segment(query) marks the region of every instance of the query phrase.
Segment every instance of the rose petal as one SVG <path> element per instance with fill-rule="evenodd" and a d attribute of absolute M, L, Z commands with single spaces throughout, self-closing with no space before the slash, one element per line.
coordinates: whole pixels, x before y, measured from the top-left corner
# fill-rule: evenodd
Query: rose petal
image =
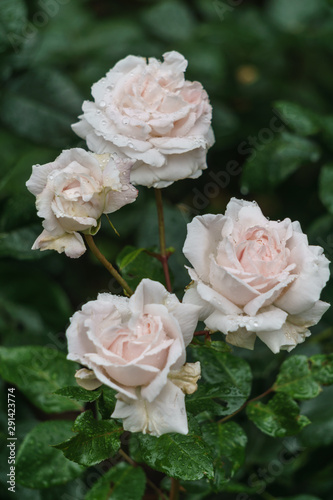
<path fill-rule="evenodd" d="M 37 249 L 44 250 L 55 250 L 59 253 L 65 252 L 66 255 L 71 258 L 77 258 L 81 256 L 86 250 L 83 240 L 80 234 L 76 233 L 70 234 L 64 234 L 61 236 L 54 236 L 50 233 L 48 231 L 44 230 L 34 243 L 32 247 L 33 250 Z"/>
<path fill-rule="evenodd" d="M 137 401 L 131 402 L 124 398 L 120 397 L 117 402 L 115 409 L 111 417 L 123 419 L 124 430 L 132 432 L 137 432 L 148 433 L 158 437 L 163 434 L 173 432 L 184 434 L 188 433 L 187 417 L 185 407 L 185 397 L 182 391 L 171 382 L 169 380 L 158 396 L 151 403 L 140 397 Z"/>

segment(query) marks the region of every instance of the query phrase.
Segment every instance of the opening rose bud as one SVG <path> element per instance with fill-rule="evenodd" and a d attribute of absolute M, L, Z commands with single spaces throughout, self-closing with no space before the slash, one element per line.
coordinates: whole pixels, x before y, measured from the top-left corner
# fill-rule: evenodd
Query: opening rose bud
<path fill-rule="evenodd" d="M 76 376 L 79 384 L 87 389 L 94 388 L 103 383 L 118 391 L 118 400 L 112 417 L 123 419 L 124 429 L 134 432 L 150 433 L 157 436 L 167 432 L 177 432 L 186 434 L 188 430 L 184 398 L 184 392 L 190 393 L 195 391 L 200 372 L 200 364 L 184 365 L 186 357 L 185 347 L 191 342 L 198 319 L 199 307 L 189 304 L 181 304 L 176 296 L 167 292 L 162 284 L 144 278 L 130 299 L 109 294 L 100 294 L 97 300 L 89 302 L 83 306 L 81 311 L 75 313 L 67 331 L 69 359 L 80 363 L 90 370 L 79 370 Z"/>
<path fill-rule="evenodd" d="M 33 172 L 26 184 L 30 192 L 36 196 L 36 202 L 38 216 L 44 219 L 43 224 L 44 230 L 35 242 L 32 248 L 43 250 L 52 249 L 61 252 L 65 252 L 67 256 L 74 258 L 81 256 L 85 251 L 83 239 L 79 232 L 95 233 L 99 230 L 101 216 L 115 211 L 136 199 L 138 192 L 130 183 L 130 171 L 133 161 L 109 155 L 97 155 L 78 148 L 63 151 L 55 161 L 47 164 L 33 166 Z"/>
<path fill-rule="evenodd" d="M 319 300 L 320 294 L 329 277 L 329 262 L 324 255 L 322 247 L 309 245 L 307 237 L 302 231 L 299 223 L 286 219 L 282 221 L 269 221 L 262 213 L 257 204 L 233 198 L 228 204 L 225 215 L 207 215 L 196 217 L 188 226 L 188 232 L 183 251 L 195 269 L 187 269 L 193 282 L 185 293 L 184 302 L 201 305 L 200 317 L 211 331 L 223 331 L 228 342 L 237 346 L 253 349 L 257 336 L 275 353 L 283 349 L 290 351 L 310 334 L 308 328 L 317 323 L 330 305 Z"/>
<path fill-rule="evenodd" d="M 91 87 L 94 102 L 84 101 L 83 112 L 78 123 L 73 125 L 73 130 L 87 141 L 89 149 L 97 153 L 116 152 L 121 156 L 135 160 L 130 179 L 134 184 L 160 188 L 165 187 L 180 179 L 200 177 L 203 169 L 207 169 L 206 160 L 207 149 L 214 144 L 214 136 L 211 126 L 212 109 L 206 92 L 200 83 L 185 80 L 184 75 L 188 62 L 178 51 L 164 53 L 162 63 L 154 58 L 146 59 L 141 57 L 129 56 L 119 62 L 100 80 Z"/>

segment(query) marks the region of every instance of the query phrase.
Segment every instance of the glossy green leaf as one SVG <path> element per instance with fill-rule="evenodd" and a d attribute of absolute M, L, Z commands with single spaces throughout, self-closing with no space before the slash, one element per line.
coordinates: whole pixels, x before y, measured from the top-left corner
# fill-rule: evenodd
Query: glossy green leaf
<path fill-rule="evenodd" d="M 276 394 L 266 405 L 261 402 L 251 402 L 246 409 L 247 415 L 252 422 L 263 432 L 273 437 L 283 437 L 296 434 L 306 426 L 310 424 L 310 420 L 305 416 L 299 414 L 299 408 L 297 403 L 289 396 L 285 394 Z"/>
<path fill-rule="evenodd" d="M 17 454 L 16 467 L 16 473 L 17 481 L 22 485 L 29 488 L 45 488 L 66 483 L 79 476 L 85 468 L 68 460 L 67 460 L 63 454 L 58 450 L 51 446 L 64 439 L 67 439 L 71 434 L 71 430 L 72 422 L 68 421 L 57 420 L 55 421 L 49 421 L 38 424 L 32 431 L 27 434 Z"/>
<path fill-rule="evenodd" d="M 282 122 L 288 125 L 293 131 L 302 136 L 306 136 L 318 133 L 320 129 L 320 119 L 316 114 L 309 110 L 297 104 L 291 102 L 285 101 L 277 101 L 274 105 L 280 115 Z"/>
<path fill-rule="evenodd" d="M 259 147 L 255 146 L 251 147 L 247 145 L 245 152 L 250 154 L 243 167 L 242 182 L 242 189 L 249 191 L 254 190 L 263 191 L 277 186 L 286 179 L 300 167 L 307 163 L 313 163 L 319 160 L 321 154 L 319 146 L 314 142 L 306 138 L 297 136 L 286 132 L 277 135 L 271 132 L 272 136 L 270 141 L 263 143 L 258 139 Z"/>
<path fill-rule="evenodd" d="M 311 370 L 313 363 L 306 356 L 300 355 L 294 355 L 286 359 L 282 365 L 274 386 L 275 391 L 285 393 L 296 399 L 310 399 L 316 397 L 321 392 L 321 387 L 313 375 Z M 314 362 L 316 377 L 320 379 L 320 373 L 323 373 L 328 369 L 323 367 L 320 368 L 321 364 L 320 360 L 317 358 Z"/>
<path fill-rule="evenodd" d="M 319 195 L 322 202 L 330 213 L 333 214 L 333 163 L 329 163 L 322 167 L 320 174 L 319 181 Z"/>
<path fill-rule="evenodd" d="M 141 500 L 145 490 L 146 478 L 143 470 L 139 467 L 134 467 L 124 463 L 119 463 L 106 472 L 94 485 L 85 497 L 85 500 Z"/>
<path fill-rule="evenodd" d="M 206 424 L 202 427 L 202 432 L 205 442 L 209 445 L 213 452 L 214 462 L 214 486 L 218 489 L 234 475 L 244 462 L 245 456 L 245 449 L 247 442 L 247 436 L 241 427 L 237 424 L 233 422 L 221 423 L 215 423 L 211 422 Z"/>
<path fill-rule="evenodd" d="M 90 391 L 78 386 L 68 386 L 70 387 L 65 387 L 58 390 L 56 392 L 57 395 L 60 395 L 76 401 L 88 402 L 92 402 L 97 400 L 100 396 L 102 392 L 101 388 L 94 390 Z"/>
<path fill-rule="evenodd" d="M 103 419 L 110 419 L 110 417 L 114 410 L 117 401 L 116 397 L 117 391 L 109 387 L 105 386 L 103 386 L 101 396 L 98 400 L 97 405 L 98 405 L 98 409 Z"/>
<path fill-rule="evenodd" d="M 64 454 L 68 459 L 85 466 L 91 466 L 97 464 L 115 454 L 120 449 L 120 437 L 124 430 L 114 420 L 104 421 L 97 421 L 90 410 L 81 414 L 76 420 L 73 429 L 78 434 L 68 440 L 56 445 L 57 449 L 62 450 Z"/>
<path fill-rule="evenodd" d="M 66 359 L 65 355 L 57 350 L 39 346 L 25 346 L 21 347 L 10 348 L 0 347 L 0 376 L 9 383 L 15 384 L 32 403 L 43 411 L 48 413 L 59 412 L 74 410 L 81 410 L 82 406 L 76 402 L 68 400 L 54 393 L 63 386 L 67 386 L 75 382 L 75 377 L 76 365 Z"/>
<path fill-rule="evenodd" d="M 137 438 L 139 445 L 139 451 L 144 462 L 154 469 L 164 473 L 171 477 L 186 480 L 197 480 L 203 477 L 213 478 L 213 466 L 211 453 L 209 448 L 204 441 L 200 433 L 198 425 L 193 420 L 195 419 L 189 419 L 189 433 L 185 435 L 173 433 L 165 434 L 157 438 L 153 436 L 141 434 L 137 434 Z"/>
<path fill-rule="evenodd" d="M 310 367 L 313 377 L 315 381 L 322 385 L 329 385 L 333 384 L 333 354 L 323 355 L 319 354 L 310 357 Z"/>
<path fill-rule="evenodd" d="M 79 114 L 82 101 L 72 82 L 62 74 L 50 68 L 39 68 L 31 72 L 26 72 L 12 80 L 3 90 L 0 102 L 2 110 L 1 121 L 14 132 L 39 144 L 45 144 L 58 148 L 64 148 L 73 137 L 71 130 L 71 125 Z M 20 115 L 20 120 L 16 119 Z"/>
<path fill-rule="evenodd" d="M 250 368 L 246 361 L 227 352 L 218 351 L 213 349 L 199 347 L 194 345 L 192 348 L 193 355 L 195 359 L 200 361 L 203 379 L 206 383 L 204 389 L 200 389 L 200 381 L 198 391 L 188 398 L 192 405 L 194 401 L 198 405 L 196 412 L 200 411 L 200 406 L 204 410 L 206 403 L 208 411 L 212 410 L 219 415 L 228 415 L 239 409 L 249 396 L 251 388 L 252 376 Z M 219 403 L 220 407 L 219 412 L 217 405 L 213 410 L 211 402 L 212 398 L 215 403 Z"/>
<path fill-rule="evenodd" d="M 137 248 L 130 246 L 126 246 L 118 256 L 116 261 L 120 271 L 124 278 L 132 288 L 136 288 L 139 283 L 143 278 L 147 278 L 164 283 L 165 281 L 163 270 L 161 262 L 154 257 L 147 254 L 143 248 Z"/>

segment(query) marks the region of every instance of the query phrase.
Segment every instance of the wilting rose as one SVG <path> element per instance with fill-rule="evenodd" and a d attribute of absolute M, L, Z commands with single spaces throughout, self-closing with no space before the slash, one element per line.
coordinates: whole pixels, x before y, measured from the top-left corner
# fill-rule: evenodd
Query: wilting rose
<path fill-rule="evenodd" d="M 99 228 L 99 220 L 103 213 L 111 213 L 136 199 L 137 191 L 130 183 L 130 171 L 133 161 L 107 155 L 97 155 L 78 148 L 63 151 L 55 161 L 47 164 L 33 166 L 33 172 L 26 184 L 30 192 L 36 196 L 36 204 L 38 211 L 38 216 L 44 219 L 43 224 L 44 230 L 34 243 L 33 248 L 42 250 L 53 249 L 59 252 L 65 252 L 67 256 L 74 258 L 81 256 L 85 251 L 83 239 L 79 232 L 96 232 Z"/>
<path fill-rule="evenodd" d="M 329 262 L 324 255 L 322 247 L 310 245 L 298 222 L 292 222 L 288 219 L 281 221 L 271 221 L 264 217 L 257 204 L 233 198 L 228 205 L 225 215 L 207 215 L 196 217 L 188 226 L 188 232 L 183 251 L 195 269 L 188 269 L 193 282 L 185 293 L 184 302 L 202 305 L 201 316 L 209 330 L 222 332 L 227 335 L 226 340 L 231 344 L 252 349 L 258 336 L 275 354 L 282 349 L 290 350 L 310 335 L 308 328 L 317 323 L 330 305 L 319 300 L 320 294 L 329 277 Z"/>
<path fill-rule="evenodd" d="M 183 368 L 186 356 L 185 349 L 192 339 L 198 319 L 199 307 L 189 304 L 181 304 L 176 296 L 167 292 L 162 284 L 144 278 L 130 299 L 109 294 L 100 294 L 97 300 L 89 302 L 83 306 L 81 311 L 75 313 L 67 331 L 69 359 L 80 363 L 92 371 L 80 370 L 76 376 L 80 385 L 88 389 L 97 387 L 98 383 L 107 385 L 118 391 L 118 400 L 112 417 L 122 418 L 125 430 L 148 432 L 155 435 L 171 432 L 188 433 L 188 428 L 184 400 L 184 392 L 194 392 L 195 383 L 200 375 L 200 370 L 197 365 L 191 370 Z"/>
<path fill-rule="evenodd" d="M 173 51 L 164 54 L 164 63 L 152 58 L 148 60 L 141 57 L 129 56 L 119 62 L 108 72 L 106 76 L 93 85 L 92 90 L 94 102 L 85 101 L 83 105 L 83 114 L 73 128 L 78 135 L 86 140 L 89 148 L 96 153 L 115 152 L 136 161 L 131 172 L 131 180 L 134 184 L 160 188 L 165 187 L 180 179 L 189 178 L 197 178 L 206 167 L 206 151 L 215 142 L 211 126 L 212 109 L 206 92 L 200 83 L 185 80 L 184 75 L 187 65 L 186 59 L 177 52 Z"/>

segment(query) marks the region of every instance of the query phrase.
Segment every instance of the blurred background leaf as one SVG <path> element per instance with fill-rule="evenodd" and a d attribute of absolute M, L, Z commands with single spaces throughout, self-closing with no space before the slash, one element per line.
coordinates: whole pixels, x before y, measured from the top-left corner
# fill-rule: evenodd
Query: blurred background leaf
<path fill-rule="evenodd" d="M 216 143 L 207 156 L 209 167 L 199 179 L 178 182 L 164 191 L 168 246 L 176 249 L 170 260 L 175 292 L 181 297 L 189 279 L 181 251 L 186 235 L 186 225 L 193 216 L 204 213 L 223 213 L 230 198 L 235 196 L 257 201 L 269 218 L 299 220 L 311 243 L 322 246 L 328 258 L 333 260 L 332 164 L 333 142 L 333 0 L 251 0 L 240 2 L 225 0 L 149 0 L 114 2 L 107 0 L 1 0 L 0 4 L 0 273 L 0 336 L 3 347 L 44 346 L 66 352 L 65 332 L 70 315 L 89 299 L 94 300 L 98 292 L 105 291 L 121 294 L 120 288 L 89 253 L 74 261 L 56 253 L 30 251 L 31 245 L 41 231 L 41 222 L 36 215 L 34 198 L 25 188 L 33 164 L 51 162 L 64 148 L 86 146 L 70 129 L 81 111 L 82 101 L 91 99 L 90 87 L 120 59 L 130 54 L 161 58 L 165 51 L 178 50 L 188 59 L 187 79 L 203 82 L 213 106 L 213 121 Z M 234 500 L 240 495 L 261 499 L 257 490 L 263 488 L 267 498 L 302 500 L 330 500 L 333 488 L 331 447 L 332 441 L 331 388 L 326 388 L 317 398 L 301 403 L 301 413 L 314 422 L 295 437 L 275 439 L 261 432 L 241 413 L 237 419 L 248 436 L 245 461 L 229 483 L 220 484 L 224 500 Z M 135 206 L 125 207 L 110 218 L 120 235 L 120 239 L 105 220 L 95 240 L 101 249 L 113 263 L 126 246 L 151 249 L 158 245 L 156 212 L 152 190 L 141 189 Z M 272 355 L 264 345 L 257 345 L 253 352 L 232 349 L 237 358 L 249 364 L 253 375 L 252 397 L 263 392 L 274 383 L 286 354 Z M 50 500 L 68 497 L 83 500 L 89 489 L 85 474 L 81 478 L 45 489 L 31 489 L 18 485 L 17 494 L 21 500 Z M 306 356 L 331 353 L 333 348 L 332 313 L 331 309 L 312 331 L 312 336 L 293 352 Z M 209 370 L 205 368 L 201 391 L 187 399 L 199 422 L 226 410 L 220 401 L 228 395 L 215 392 L 210 408 L 204 397 L 207 386 L 213 392 L 215 382 L 209 379 Z M 20 393 L 17 410 L 17 426 L 21 441 L 38 422 L 48 417 Z M 186 482 L 186 500 L 217 499 L 216 494 L 205 479 Z M 114 402 L 114 394 L 104 394 L 98 405 L 105 419 Z M 3 397 L 1 403 L 0 431 L 6 435 L 6 401 Z M 3 473 L 0 477 L 0 498 L 11 498 Z M 323 300 L 333 301 L 333 281 L 323 291 Z M 161 279 L 156 263 L 149 271 L 154 278 Z M 147 259 L 136 271 L 138 280 L 142 267 L 149 266 Z M 258 476 L 266 469 L 266 480 Z"/>

